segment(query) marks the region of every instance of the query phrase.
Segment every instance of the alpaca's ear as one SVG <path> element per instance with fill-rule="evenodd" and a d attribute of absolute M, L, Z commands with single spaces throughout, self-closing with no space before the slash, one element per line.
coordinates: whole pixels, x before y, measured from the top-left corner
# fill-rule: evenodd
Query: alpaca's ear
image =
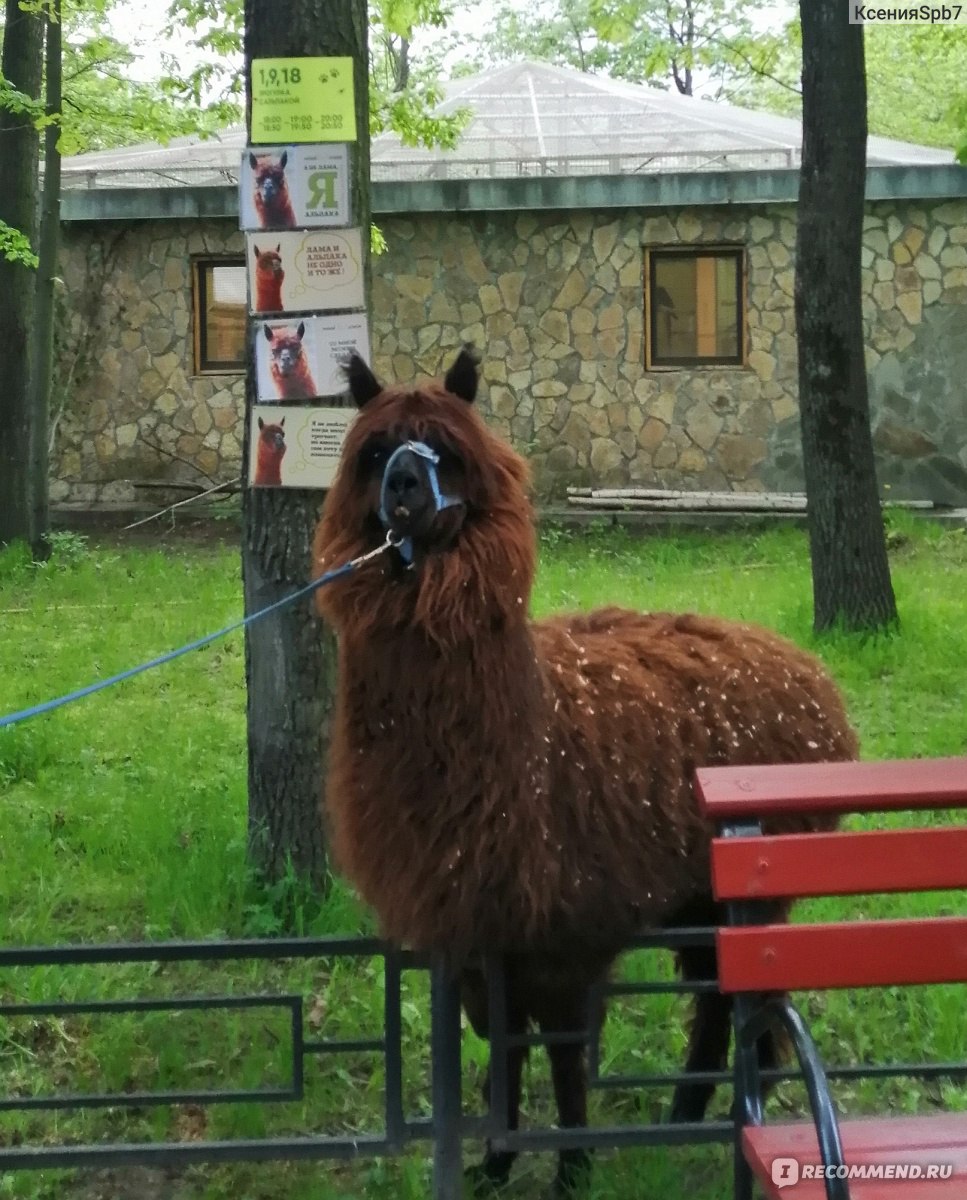
<path fill-rule="evenodd" d="M 285 416 L 283 416 L 280 421 L 279 424 L 280 424 L 280 428 L 284 428 L 285 424 Z"/>
<path fill-rule="evenodd" d="M 256 170 L 258 165 L 256 155 L 250 152 L 249 155 L 249 162 L 251 169 Z"/>
<path fill-rule="evenodd" d="M 354 351 L 343 366 L 348 383 L 350 392 L 358 407 L 362 408 L 383 390 L 383 387 L 361 356 Z"/>
<path fill-rule="evenodd" d="M 473 345 L 465 344 L 457 358 L 444 376 L 444 386 L 447 391 L 470 403 L 474 401 L 477 391 L 479 378 L 478 373 L 478 360 Z"/>
<path fill-rule="evenodd" d="M 258 427 L 260 430 L 264 429 L 264 422 L 262 418 L 258 416 Z"/>
<path fill-rule="evenodd" d="M 305 322 L 300 322 L 297 331 L 297 339 L 302 340 L 305 334 L 306 327 L 305 326 Z"/>
<path fill-rule="evenodd" d="M 266 339 L 271 342 L 274 337 L 273 330 L 267 324 L 263 326 Z"/>
<path fill-rule="evenodd" d="M 257 258 L 261 256 L 258 246 L 253 243 L 253 249 L 254 253 Z"/>
<path fill-rule="evenodd" d="M 287 163 L 287 150 L 283 150 L 281 155 L 279 164 L 281 168 L 285 168 Z"/>

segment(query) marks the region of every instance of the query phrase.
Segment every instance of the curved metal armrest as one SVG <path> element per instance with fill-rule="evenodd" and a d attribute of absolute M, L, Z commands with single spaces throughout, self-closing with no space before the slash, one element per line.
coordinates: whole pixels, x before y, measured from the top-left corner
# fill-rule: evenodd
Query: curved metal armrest
<path fill-rule="evenodd" d="M 842 1145 L 838 1122 L 825 1071 L 815 1043 L 803 1018 L 787 996 L 768 997 L 739 1030 L 739 1037 L 743 1047 L 753 1047 L 758 1039 L 775 1023 L 781 1025 L 792 1041 L 796 1056 L 806 1084 L 812 1117 L 817 1133 L 822 1164 L 827 1167 L 840 1167 L 844 1165 Z M 827 1177 L 825 1183 L 827 1200 L 851 1200 L 846 1178 Z"/>

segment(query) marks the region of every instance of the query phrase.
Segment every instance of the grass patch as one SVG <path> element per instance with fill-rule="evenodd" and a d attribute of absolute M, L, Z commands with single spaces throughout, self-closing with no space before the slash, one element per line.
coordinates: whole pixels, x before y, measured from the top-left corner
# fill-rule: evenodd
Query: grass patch
<path fill-rule="evenodd" d="M 0 733 L 0 907 L 3 944 L 273 935 L 279 896 L 259 891 L 247 869 L 243 642 L 240 634 L 45 718 Z M 570 534 L 545 529 L 534 608 L 537 615 L 611 602 L 643 609 L 713 612 L 767 625 L 820 654 L 843 685 L 868 759 L 967 753 L 963 682 L 967 669 L 967 536 L 891 517 L 892 567 L 903 627 L 891 637 L 812 636 L 809 558 L 803 533 L 786 528 L 743 534 L 645 536 L 619 531 Z M 0 553 L 0 713 L 23 707 L 133 665 L 241 616 L 238 554 L 227 546 L 175 543 L 165 550 L 92 545 L 64 534 L 42 567 L 16 548 Z M 26 1018 L 0 1026 L 0 1090 L 37 1094 L 66 1091 L 268 1086 L 278 1082 L 286 1036 L 281 1009 L 213 1014 L 170 1012 L 150 1018 Z M 302 992 L 308 1023 L 319 1036 L 373 1037 L 381 1027 L 381 977 L 376 962 L 295 962 L 21 970 L 0 973 L 0 998 L 17 1001 Z M 345 1061 L 307 1062 L 307 1098 L 293 1104 L 103 1110 L 82 1115 L 7 1114 L 0 1117 L 0 1142 L 260 1136 L 378 1129 L 382 1081 L 378 1059 L 361 1054 Z M 49 1171 L 0 1177 L 0 1197 L 131 1196 L 176 1200 L 334 1200 L 428 1195 L 428 1167 L 414 1153 L 397 1162 L 204 1168 L 166 1181 L 152 1173 L 120 1172 L 98 1183 Z M 960 990 L 939 988 L 810 997 L 807 1003 L 830 1059 L 967 1058 Z M 731 1177 L 726 1149 L 684 1149 L 600 1154 L 592 1195 L 623 1200 L 642 1194 L 719 1198 Z M 606 1029 L 602 1058 L 608 1071 L 628 1073 L 676 1068 L 684 1045 L 684 1005 L 672 997 L 616 1003 Z M 415 1116 L 426 1110 L 426 979 L 407 972 L 404 1007 L 408 1107 Z M 844 1108 L 857 1111 L 879 1103 L 905 1112 L 939 1103 L 967 1106 L 964 1089 L 899 1081 L 874 1094 L 867 1084 L 839 1091 Z M 369 918 L 345 887 L 337 886 L 323 905 L 304 905 L 306 934 L 371 930 Z M 667 1095 L 611 1092 L 594 1096 L 595 1120 L 609 1123 L 660 1117 Z M 912 909 L 902 897 L 868 901 L 823 901 L 812 913 L 882 916 Z M 528 1067 L 527 1117 L 552 1120 L 550 1086 L 541 1055 Z M 537 1196 L 551 1169 L 541 1157 L 522 1165 L 510 1196 Z M 652 978 L 670 973 L 668 958 L 635 954 L 619 966 L 626 975 Z M 483 1074 L 485 1048 L 467 1036 L 465 1091 L 469 1104 Z M 955 912 L 960 896 L 913 900 L 914 912 Z M 802 1105 L 795 1088 L 778 1095 L 780 1109 Z"/>

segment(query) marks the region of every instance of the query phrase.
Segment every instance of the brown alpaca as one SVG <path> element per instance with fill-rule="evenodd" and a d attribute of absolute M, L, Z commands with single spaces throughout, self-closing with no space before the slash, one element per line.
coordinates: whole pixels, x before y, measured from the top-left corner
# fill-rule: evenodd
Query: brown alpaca
<path fill-rule="evenodd" d="M 295 331 L 288 328 L 273 329 L 268 325 L 264 326 L 265 336 L 271 347 L 270 373 L 279 399 L 307 399 L 317 396 L 318 392 L 309 367 L 303 345 L 305 322 L 300 323 Z"/>
<path fill-rule="evenodd" d="M 350 389 L 362 411 L 350 427 L 314 544 L 315 570 L 322 572 L 382 542 L 381 502 L 396 534 L 412 538 L 412 570 L 395 550 L 318 592 L 318 607 L 339 635 L 339 684 L 326 801 L 336 860 L 377 913 L 384 934 L 396 942 L 444 954 L 462 968 L 463 999 L 474 1028 L 487 1035 L 487 1003 L 482 972 L 467 963 L 472 952 L 503 953 L 508 963 L 508 1030 L 578 1031 L 589 1028 L 589 985 L 602 978 L 630 935 L 643 927 L 714 923 L 718 915 L 710 894 L 709 842 L 712 831 L 698 814 L 690 780 L 695 766 L 848 759 L 858 750 L 840 695 L 816 659 L 770 631 L 710 617 L 605 610 L 531 623 L 527 610 L 536 565 L 526 463 L 488 429 L 472 404 L 478 381 L 475 359 L 465 348 L 443 380 L 383 388 L 358 356 L 348 366 Z M 723 1067 L 729 1046 L 730 1001 L 716 994 L 699 996 L 685 1069 L 711 1070 Z M 584 1046 L 550 1047 L 552 1075 L 562 1127 L 586 1124 Z M 439 491 L 462 502 L 437 512 L 424 458 L 408 450 L 397 456 L 380 495 L 387 459 L 406 441 L 423 442 L 439 455 Z M 674 1119 L 701 1120 L 713 1088 L 694 1082 L 676 1089 Z M 567 1149 L 560 1156 L 554 1191 L 563 1195 L 581 1178 L 589 1162 L 587 1152 Z M 689 979 L 715 976 L 714 950 L 683 950 L 681 969 Z M 475 1177 L 488 1184 L 506 1181 L 514 1155 L 489 1150 Z M 510 1120 L 516 1126 L 524 1050 L 509 1051 Z M 772 1062 L 777 1047 L 764 1044 L 763 1061 Z"/>
<path fill-rule="evenodd" d="M 291 203 L 285 172 L 287 161 L 287 151 L 283 151 L 277 160 L 274 156 L 249 153 L 249 162 L 254 174 L 254 203 L 261 229 L 293 228 L 297 225 L 296 216 Z"/>
<path fill-rule="evenodd" d="M 259 416 L 258 421 L 259 434 L 258 438 L 256 468 L 253 482 L 254 486 L 281 486 L 281 463 L 287 449 L 284 434 L 285 417 L 278 423 L 267 423 Z"/>
<path fill-rule="evenodd" d="M 272 249 L 261 252 L 257 246 L 253 245 L 256 261 L 256 295 L 255 312 L 279 312 L 283 310 L 281 288 L 285 276 L 280 252 L 281 244 Z"/>

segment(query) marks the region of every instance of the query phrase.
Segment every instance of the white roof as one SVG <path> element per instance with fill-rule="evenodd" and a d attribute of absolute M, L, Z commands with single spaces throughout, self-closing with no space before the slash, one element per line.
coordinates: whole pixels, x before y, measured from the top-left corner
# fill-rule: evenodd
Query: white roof
<path fill-rule="evenodd" d="M 762 169 L 799 166 L 802 127 L 800 121 L 526 60 L 445 84 L 446 98 L 435 111 L 442 116 L 469 109 L 472 115 L 454 151 L 404 146 L 394 134 L 383 134 L 373 139 L 371 150 L 372 177 L 375 181 L 549 175 L 557 176 Z M 224 185 L 235 183 L 246 130 L 237 126 L 207 140 L 196 137 L 173 139 L 167 146 L 144 145 L 77 156 L 63 160 L 64 187 Z M 927 165 L 954 162 L 952 151 L 870 136 L 867 151 L 868 165 Z"/>

